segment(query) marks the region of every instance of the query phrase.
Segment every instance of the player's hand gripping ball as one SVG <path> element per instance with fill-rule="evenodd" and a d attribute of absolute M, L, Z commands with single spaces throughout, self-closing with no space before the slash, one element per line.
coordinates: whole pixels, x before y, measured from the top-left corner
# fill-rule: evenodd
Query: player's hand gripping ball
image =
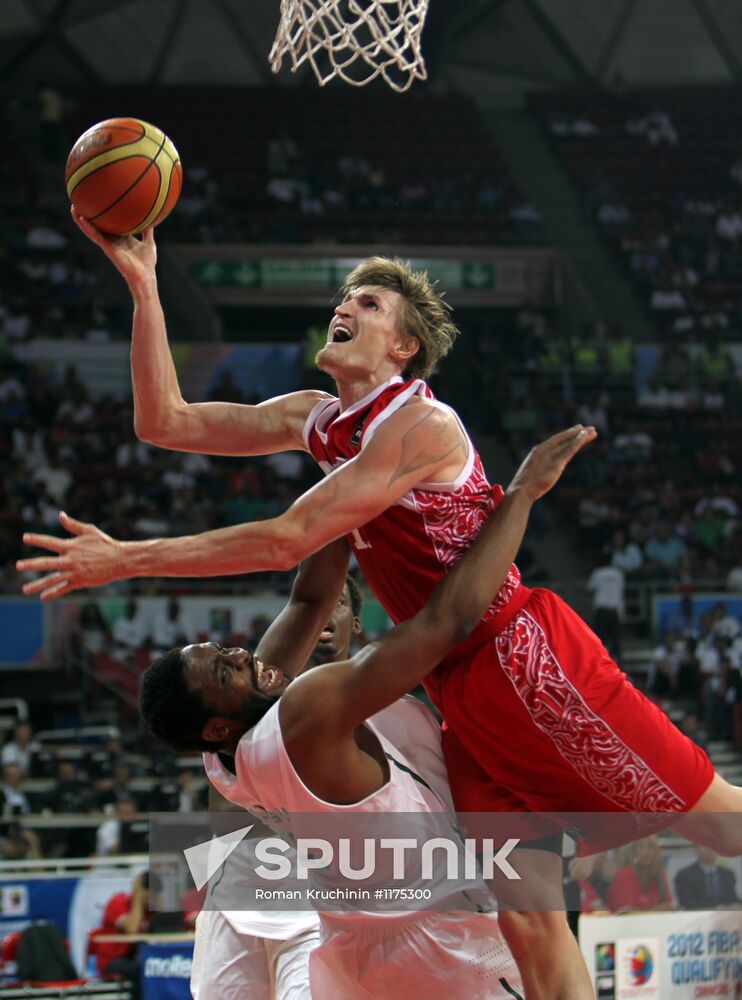
<path fill-rule="evenodd" d="M 177 202 L 182 186 L 182 167 L 178 153 L 172 141 L 157 127 L 135 118 L 113 118 L 94 125 L 75 142 L 67 160 L 65 178 L 68 196 L 76 210 L 102 232 L 119 236 L 136 234 L 163 221 Z"/>

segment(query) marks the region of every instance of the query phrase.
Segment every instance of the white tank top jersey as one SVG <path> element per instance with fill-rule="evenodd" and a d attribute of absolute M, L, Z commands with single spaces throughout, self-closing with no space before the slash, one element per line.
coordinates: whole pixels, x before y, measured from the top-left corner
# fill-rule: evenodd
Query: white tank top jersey
<path fill-rule="evenodd" d="M 295 834 L 292 813 L 363 813 L 367 814 L 412 813 L 431 816 L 430 828 L 434 836 L 441 836 L 441 813 L 451 817 L 450 827 L 445 819 L 447 834 L 453 840 L 458 836 L 453 825 L 455 821 L 441 745 L 440 727 L 428 709 L 415 698 L 407 696 L 367 721 L 366 725 L 376 736 L 389 763 L 389 779 L 380 789 L 358 802 L 346 805 L 329 803 L 316 796 L 303 782 L 295 770 L 287 753 L 280 728 L 278 704 L 273 705 L 259 723 L 241 737 L 234 760 L 235 775 L 227 769 L 215 753 L 203 754 L 205 770 L 209 780 L 224 797 L 243 808 L 277 831 Z M 431 884 L 431 880 L 415 882 L 414 877 L 404 883 L 405 887 L 432 889 L 432 908 L 475 910 L 488 899 L 484 883 L 468 887 L 466 894 L 441 879 L 440 884 Z M 369 912 L 343 911 L 342 917 L 369 916 Z M 419 839 L 425 824 L 415 831 Z M 389 913 L 399 917 L 400 911 L 395 909 Z"/>

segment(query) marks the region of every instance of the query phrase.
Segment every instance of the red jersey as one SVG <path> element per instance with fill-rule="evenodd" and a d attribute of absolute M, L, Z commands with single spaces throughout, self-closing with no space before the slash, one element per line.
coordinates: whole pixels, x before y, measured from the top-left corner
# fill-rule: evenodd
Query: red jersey
<path fill-rule="evenodd" d="M 447 483 L 421 483 L 375 518 L 350 534 L 348 538 L 369 586 L 395 624 L 412 617 L 420 610 L 443 575 L 461 556 L 478 534 L 488 516 L 503 496 L 502 488 L 490 486 L 477 453 L 462 426 L 470 448 L 466 464 L 454 481 Z M 407 381 L 395 376 L 341 413 L 339 399 L 323 400 L 314 407 L 305 424 L 304 439 L 309 451 L 326 474 L 358 455 L 369 442 L 380 425 L 416 394 L 434 400 L 432 392 L 422 380 Z M 520 575 L 516 566 L 512 565 L 503 585 L 482 621 L 487 621 L 504 608 L 520 585 Z M 435 400 L 435 406 L 453 413 L 449 407 Z"/>

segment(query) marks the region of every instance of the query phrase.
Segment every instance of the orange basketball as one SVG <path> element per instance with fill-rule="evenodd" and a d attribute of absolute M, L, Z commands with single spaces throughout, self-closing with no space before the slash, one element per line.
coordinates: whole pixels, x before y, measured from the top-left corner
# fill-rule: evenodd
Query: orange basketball
<path fill-rule="evenodd" d="M 177 150 L 169 138 L 157 127 L 135 118 L 112 118 L 91 127 L 75 143 L 67 160 L 65 178 L 68 196 L 77 211 L 103 232 L 116 235 L 136 234 L 163 221 L 177 202 L 182 186 L 182 168 Z"/>

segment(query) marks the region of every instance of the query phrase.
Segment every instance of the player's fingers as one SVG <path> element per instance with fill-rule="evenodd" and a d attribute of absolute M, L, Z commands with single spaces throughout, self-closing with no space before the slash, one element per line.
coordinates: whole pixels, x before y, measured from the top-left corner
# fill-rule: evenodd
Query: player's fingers
<path fill-rule="evenodd" d="M 595 428 L 591 426 L 589 427 L 584 427 L 571 443 L 570 448 L 575 453 L 597 437 L 597 432 Z"/>
<path fill-rule="evenodd" d="M 120 245 L 125 245 L 127 238 L 104 233 L 96 227 L 88 220 L 72 209 L 72 215 L 74 220 L 83 233 L 93 242 L 111 259 L 115 249 Z"/>
<path fill-rule="evenodd" d="M 71 205 L 70 211 L 74 222 L 83 233 L 94 242 L 101 246 L 105 246 L 105 238 L 101 231 L 94 226 Z"/>
<path fill-rule="evenodd" d="M 547 443 L 551 445 L 544 453 L 544 457 L 554 471 L 555 475 L 559 476 L 570 461 L 585 445 L 595 438 L 596 433 L 594 428 L 581 428 L 576 434 Z"/>
<path fill-rule="evenodd" d="M 24 584 L 23 589 L 24 594 L 36 594 L 45 590 L 52 586 L 58 585 L 62 581 L 67 579 L 61 572 L 53 572 L 42 578 Z"/>
<path fill-rule="evenodd" d="M 70 569 L 69 559 L 64 556 L 43 556 L 18 560 L 16 563 L 16 569 L 21 572 L 46 572 L 64 570 Z"/>
<path fill-rule="evenodd" d="M 155 247 L 154 234 L 154 227 L 149 227 L 142 232 L 142 242 L 146 243 L 148 246 Z"/>
<path fill-rule="evenodd" d="M 59 511 L 59 521 L 64 528 L 72 534 L 76 535 L 80 535 L 93 526 L 89 524 L 77 520 L 63 511 Z"/>
<path fill-rule="evenodd" d="M 588 443 L 596 438 L 597 433 L 594 427 L 585 427 L 579 426 L 575 433 L 571 433 L 576 429 L 571 428 L 568 437 L 563 437 L 557 443 L 557 453 L 561 455 L 573 455 Z"/>
<path fill-rule="evenodd" d="M 60 554 L 66 552 L 70 545 L 70 540 L 52 536 L 33 533 L 23 533 L 23 543 L 31 546 L 49 549 L 49 550 Z"/>
<path fill-rule="evenodd" d="M 552 458 L 561 456 L 572 444 L 579 436 L 582 429 L 582 425 L 576 425 L 553 435 L 534 447 L 531 451 L 546 458 Z"/>
<path fill-rule="evenodd" d="M 553 435 L 549 440 L 554 443 L 560 442 L 569 441 L 578 436 L 583 429 L 583 425 L 577 424 Z"/>
<path fill-rule="evenodd" d="M 89 225 L 87 221 L 73 205 L 70 205 L 70 214 L 75 224 L 86 233 L 88 225 Z"/>
<path fill-rule="evenodd" d="M 557 466 L 563 471 L 564 469 L 582 449 L 588 442 L 587 436 L 586 436 L 566 447 L 555 457 Z"/>
<path fill-rule="evenodd" d="M 56 599 L 78 588 L 66 578 L 62 578 L 58 584 L 44 591 L 41 595 L 41 601 L 47 601 Z"/>
<path fill-rule="evenodd" d="M 577 424 L 553 436 L 550 440 L 555 444 L 565 444 L 569 445 L 577 441 L 582 441 L 586 432 L 594 432 L 594 428 L 590 426 L 585 426 L 581 424 Z"/>
<path fill-rule="evenodd" d="M 62 578 L 63 574 L 57 571 L 49 573 L 47 576 L 25 583 L 22 589 L 25 596 L 32 596 L 40 593 L 47 589 L 50 585 L 55 586 Z"/>

